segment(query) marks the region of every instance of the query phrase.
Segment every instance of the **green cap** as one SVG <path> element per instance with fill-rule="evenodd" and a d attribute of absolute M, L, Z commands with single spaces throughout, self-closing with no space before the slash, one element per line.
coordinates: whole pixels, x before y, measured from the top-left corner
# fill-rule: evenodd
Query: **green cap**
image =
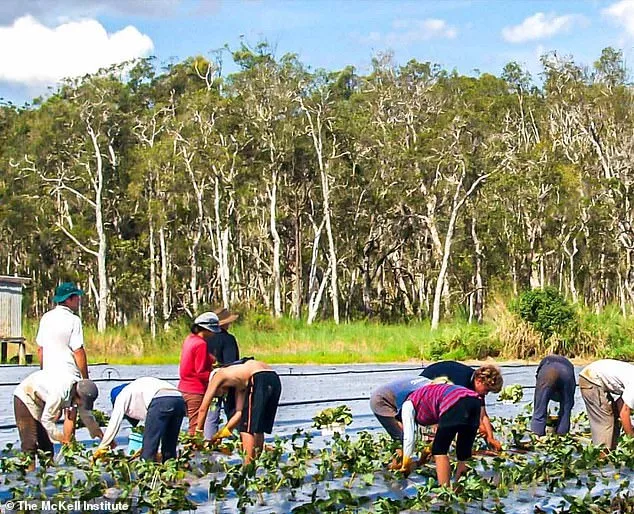
<path fill-rule="evenodd" d="M 61 303 L 67 299 L 71 296 L 76 295 L 82 295 L 84 294 L 83 290 L 82 290 L 77 287 L 71 282 L 65 282 L 56 287 L 54 299 L 52 300 L 56 303 Z"/>

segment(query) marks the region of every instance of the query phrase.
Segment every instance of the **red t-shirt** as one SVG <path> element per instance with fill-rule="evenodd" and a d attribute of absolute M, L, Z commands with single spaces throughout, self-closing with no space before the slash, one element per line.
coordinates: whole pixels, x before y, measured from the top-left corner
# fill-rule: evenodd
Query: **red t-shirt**
<path fill-rule="evenodd" d="M 188 335 L 183 344 L 180 360 L 179 369 L 180 380 L 178 386 L 179 391 L 186 393 L 204 394 L 207 388 L 212 367 L 215 361 L 213 357 L 208 353 L 206 341 L 197 334 L 191 334 Z"/>

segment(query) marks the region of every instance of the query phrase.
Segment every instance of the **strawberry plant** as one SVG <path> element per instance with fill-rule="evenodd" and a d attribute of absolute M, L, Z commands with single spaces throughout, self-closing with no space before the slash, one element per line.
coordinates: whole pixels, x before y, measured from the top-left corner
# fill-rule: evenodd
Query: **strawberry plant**
<path fill-rule="evenodd" d="M 313 417 L 313 426 L 319 429 L 332 425 L 341 425 L 348 426 L 352 421 L 352 414 L 350 408 L 346 405 L 339 405 L 341 406 L 330 408 L 326 408 Z"/>

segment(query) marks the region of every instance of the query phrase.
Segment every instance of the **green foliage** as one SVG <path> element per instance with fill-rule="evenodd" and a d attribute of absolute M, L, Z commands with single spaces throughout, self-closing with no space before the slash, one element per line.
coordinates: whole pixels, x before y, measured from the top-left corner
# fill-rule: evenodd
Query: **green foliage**
<path fill-rule="evenodd" d="M 329 425 L 338 424 L 349 425 L 353 421 L 351 409 L 346 405 L 340 405 L 340 406 L 323 409 L 323 410 L 313 417 L 313 426 L 317 428 L 322 428 Z"/>
<path fill-rule="evenodd" d="M 573 328 L 577 320 L 575 310 L 557 290 L 552 288 L 530 290 L 526 291 L 520 295 L 517 301 L 514 305 L 515 310 L 523 320 L 529 323 L 546 339 L 555 334 L 565 334 Z"/>
<path fill-rule="evenodd" d="M 623 437 L 615 450 L 606 454 L 588 441 L 588 416 L 575 415 L 571 435 L 536 437 L 528 431 L 530 416 L 522 414 L 514 418 L 491 419 L 507 449 L 498 455 L 474 455 L 470 470 L 451 487 L 439 487 L 434 478 L 433 466 L 420 466 L 409 478 L 408 486 L 403 488 L 401 472 L 386 469 L 397 445 L 385 434 L 361 432 L 353 437 L 336 435 L 315 451 L 312 436 L 298 429 L 287 441 L 277 437 L 257 459 L 248 465 L 218 458 L 218 447 L 201 444 L 200 439 L 182 434 L 183 447 L 178 457 L 163 464 L 129 459 L 120 452 L 109 452 L 107 458 L 94 463 L 89 459 L 91 451 L 78 444 L 63 447 L 64 465 L 47 462 L 34 472 L 26 470 L 32 460 L 9 446 L 0 455 L 0 471 L 9 490 L 6 500 L 73 499 L 98 501 L 107 494 L 109 499 L 127 503 L 128 511 L 189 511 L 200 507 L 195 502 L 208 500 L 191 493 L 189 484 L 204 476 L 209 479 L 208 490 L 218 509 L 227 498 L 242 512 L 260 508 L 280 497 L 292 502 L 292 512 L 300 513 L 369 511 L 390 514 L 406 511 L 447 513 L 482 512 L 506 513 L 519 493 L 530 493 L 532 502 L 555 496 L 562 497 L 561 512 L 579 513 L 591 511 L 601 513 L 634 511 L 629 479 L 619 477 L 634 468 L 634 438 Z M 393 489 L 398 488 L 399 494 L 377 495 L 368 487 L 378 480 Z M 604 493 L 596 488 L 602 481 L 617 486 Z"/>
<path fill-rule="evenodd" d="M 497 398 L 500 401 L 508 401 L 512 403 L 517 403 L 522 400 L 523 396 L 523 387 L 519 384 L 514 384 L 503 387 Z"/>
<path fill-rule="evenodd" d="M 106 413 L 98 409 L 92 409 L 92 413 L 95 419 L 100 427 L 105 427 L 110 420 L 110 416 Z M 76 428 L 80 428 L 85 426 L 80 416 L 77 416 L 76 421 Z"/>

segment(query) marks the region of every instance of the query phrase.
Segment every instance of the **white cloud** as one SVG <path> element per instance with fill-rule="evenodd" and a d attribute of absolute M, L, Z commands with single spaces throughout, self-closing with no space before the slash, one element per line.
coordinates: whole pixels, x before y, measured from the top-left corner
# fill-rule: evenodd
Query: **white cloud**
<path fill-rule="evenodd" d="M 602 10 L 602 14 L 606 17 L 611 18 L 616 23 L 624 28 L 629 36 L 634 36 L 634 0 L 622 0 L 615 3 Z"/>
<path fill-rule="evenodd" d="M 537 12 L 537 13 L 523 20 L 519 25 L 504 27 L 502 30 L 502 36 L 507 42 L 518 43 L 535 40 L 546 39 L 562 32 L 569 31 L 574 25 L 583 25 L 587 23 L 586 17 L 576 14 L 557 16 L 553 13 L 549 13 Z"/>
<path fill-rule="evenodd" d="M 134 26 L 128 26 L 119 31 L 109 34 L 97 20 L 84 20 L 65 23 L 53 28 L 46 27 L 31 16 L 23 16 L 8 27 L 0 27 L 0 48 L 11 50 L 0 52 L 0 81 L 29 86 L 50 85 L 65 77 L 74 77 L 93 72 L 116 63 L 148 55 L 153 49 L 153 42 L 147 35 L 141 34 Z"/>
<path fill-rule="evenodd" d="M 366 36 L 360 38 L 364 43 L 380 44 L 392 47 L 400 47 L 423 41 L 442 38 L 447 39 L 454 39 L 457 35 L 457 29 L 449 25 L 445 20 L 429 18 L 421 20 L 409 19 L 400 19 L 392 21 L 392 27 L 394 30 L 384 33 L 378 32 L 371 32 Z"/>

